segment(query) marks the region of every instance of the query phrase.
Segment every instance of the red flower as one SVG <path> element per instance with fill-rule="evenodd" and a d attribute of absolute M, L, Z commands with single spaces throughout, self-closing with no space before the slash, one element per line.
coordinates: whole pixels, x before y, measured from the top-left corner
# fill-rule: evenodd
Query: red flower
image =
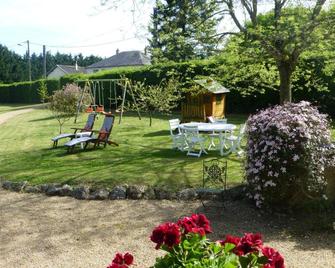
<path fill-rule="evenodd" d="M 134 264 L 133 263 L 133 259 L 134 259 L 132 255 L 130 253 L 126 253 L 124 256 L 124 260 L 125 264 L 130 265 Z"/>
<path fill-rule="evenodd" d="M 121 253 L 117 253 L 114 258 L 112 262 L 113 263 L 119 264 L 123 264 L 123 255 Z"/>
<path fill-rule="evenodd" d="M 194 214 L 190 217 L 185 217 L 182 219 L 178 220 L 178 225 L 183 228 L 184 232 L 184 234 L 191 233 L 197 233 L 201 235 L 201 236 L 205 236 L 204 235 L 212 232 L 209 221 L 204 214 Z"/>
<path fill-rule="evenodd" d="M 154 229 L 150 238 L 154 243 L 157 243 L 156 248 L 157 249 L 159 249 L 163 244 L 171 248 L 175 245 L 179 244 L 181 240 L 181 235 L 180 228 L 177 224 L 168 222 L 163 224 L 162 224 L 157 227 Z"/>
<path fill-rule="evenodd" d="M 125 253 L 125 255 L 120 254 L 122 253 L 117 253 L 114 258 L 112 262 L 107 268 L 126 268 L 130 267 L 128 266 L 133 264 L 133 256 L 129 253 Z"/>
<path fill-rule="evenodd" d="M 237 247 L 236 248 L 236 254 L 239 255 L 243 255 L 247 254 L 251 252 L 258 252 L 261 248 L 263 244 L 261 236 L 261 234 L 257 234 L 247 233 L 241 239 Z"/>
<path fill-rule="evenodd" d="M 264 247 L 262 250 L 262 254 L 269 259 L 267 264 L 262 267 L 264 268 L 285 268 L 284 262 L 284 258 L 281 256 L 279 252 L 278 252 L 274 249 L 270 247 Z"/>
<path fill-rule="evenodd" d="M 229 235 L 227 235 L 225 240 L 223 240 L 219 241 L 220 244 L 224 246 L 227 243 L 234 244 L 235 246 L 235 248 L 231 251 L 237 255 L 241 255 L 239 251 L 237 250 L 237 246 L 238 246 L 241 239 L 241 238 Z"/>

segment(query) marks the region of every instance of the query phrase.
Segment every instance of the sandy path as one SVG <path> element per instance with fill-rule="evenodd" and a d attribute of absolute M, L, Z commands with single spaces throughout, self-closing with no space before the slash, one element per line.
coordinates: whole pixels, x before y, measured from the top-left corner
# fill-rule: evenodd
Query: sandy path
<path fill-rule="evenodd" d="M 34 110 L 34 108 L 29 108 L 25 109 L 17 110 L 14 111 L 6 112 L 2 114 L 0 114 L 0 125 L 4 123 L 10 119 L 18 115 L 25 113 L 30 112 Z"/>
<path fill-rule="evenodd" d="M 55 267 L 80 267 L 86 268 L 106 267 L 116 251 L 129 251 L 133 253 L 137 264 L 137 268 L 149 267 L 160 253 L 154 250 L 154 246 L 148 238 L 154 226 L 162 222 L 175 220 L 179 217 L 203 210 L 199 202 L 155 201 L 81 201 L 66 197 L 48 197 L 37 194 L 23 194 L 0 190 L 0 267 Z M 306 268 L 319 267 L 335 267 L 335 234 L 304 234 L 299 236 L 292 234 L 275 222 L 270 222 L 259 215 L 246 204 L 239 202 L 227 203 L 227 208 L 219 213 L 217 209 L 205 212 L 211 221 L 215 234 L 214 239 L 219 239 L 226 233 L 241 234 L 248 231 L 253 232 L 262 232 L 266 243 L 278 249 L 284 256 L 288 267 L 302 267 Z"/>

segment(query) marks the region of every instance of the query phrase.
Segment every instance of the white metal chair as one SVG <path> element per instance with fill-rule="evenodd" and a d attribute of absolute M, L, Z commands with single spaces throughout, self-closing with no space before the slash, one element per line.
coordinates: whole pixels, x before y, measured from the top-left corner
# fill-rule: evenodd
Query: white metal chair
<path fill-rule="evenodd" d="M 214 140 L 215 138 L 219 138 L 220 134 L 215 132 L 214 130 L 212 133 L 208 135 L 210 138 L 210 144 L 208 148 L 209 151 L 212 147 L 216 147 Z M 209 123 L 217 124 L 227 124 L 227 119 L 216 119 L 212 116 L 208 117 L 208 119 Z"/>
<path fill-rule="evenodd" d="M 187 147 L 187 156 L 195 156 L 200 157 L 202 153 L 208 154 L 207 153 L 205 149 L 205 146 L 204 141 L 205 143 L 205 138 L 200 136 L 199 131 L 197 126 L 184 126 L 184 130 L 185 140 Z M 195 147 L 198 143 L 200 148 L 200 149 L 198 153 L 196 151 Z"/>
<path fill-rule="evenodd" d="M 210 117 L 207 117 L 209 123 L 216 123 L 223 124 L 227 124 L 227 119 L 225 118 L 221 119 L 217 119 L 212 116 L 208 116 Z"/>
<path fill-rule="evenodd" d="M 185 140 L 184 135 L 180 130 L 179 126 L 180 124 L 180 120 L 178 119 L 171 119 L 170 121 L 169 119 L 170 131 L 170 135 L 173 143 L 172 146 L 173 149 L 177 148 L 179 150 L 183 151 L 183 150 L 185 146 Z"/>
<path fill-rule="evenodd" d="M 241 142 L 243 137 L 245 133 L 246 128 L 246 124 L 242 124 L 241 126 L 240 124 L 240 128 L 238 136 L 231 135 L 225 138 L 225 140 L 230 146 L 230 150 L 228 151 L 234 153 L 236 152 L 239 156 L 243 154 L 243 151 L 241 147 Z"/>

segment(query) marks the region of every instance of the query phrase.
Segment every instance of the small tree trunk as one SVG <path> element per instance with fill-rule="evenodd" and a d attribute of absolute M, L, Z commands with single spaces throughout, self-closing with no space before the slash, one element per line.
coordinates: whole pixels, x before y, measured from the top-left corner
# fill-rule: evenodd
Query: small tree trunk
<path fill-rule="evenodd" d="M 152 124 L 152 113 L 150 109 L 149 111 L 149 117 L 150 121 L 149 125 L 151 128 Z"/>
<path fill-rule="evenodd" d="M 293 63 L 284 61 L 286 62 L 280 62 L 278 63 L 278 67 L 280 79 L 280 104 L 284 104 L 286 102 L 292 102 L 291 80 L 291 79 L 293 71 Z"/>

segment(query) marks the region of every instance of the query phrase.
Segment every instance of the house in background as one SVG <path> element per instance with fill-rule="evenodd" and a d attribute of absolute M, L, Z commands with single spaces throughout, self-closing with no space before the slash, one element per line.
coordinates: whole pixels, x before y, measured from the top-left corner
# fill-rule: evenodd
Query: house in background
<path fill-rule="evenodd" d="M 111 69 L 116 67 L 133 66 L 138 66 L 149 65 L 151 62 L 149 57 L 140 51 L 128 51 L 120 52 L 117 48 L 116 54 L 113 56 L 93 64 L 87 67 L 86 68 L 86 73 L 94 73 L 102 70 L 106 70 Z"/>
<path fill-rule="evenodd" d="M 69 74 L 82 73 L 86 73 L 86 71 L 85 67 L 81 67 L 76 64 L 75 66 L 69 65 L 56 65 L 56 66 L 53 70 L 48 73 L 47 78 L 50 79 L 57 79 L 65 75 Z"/>

